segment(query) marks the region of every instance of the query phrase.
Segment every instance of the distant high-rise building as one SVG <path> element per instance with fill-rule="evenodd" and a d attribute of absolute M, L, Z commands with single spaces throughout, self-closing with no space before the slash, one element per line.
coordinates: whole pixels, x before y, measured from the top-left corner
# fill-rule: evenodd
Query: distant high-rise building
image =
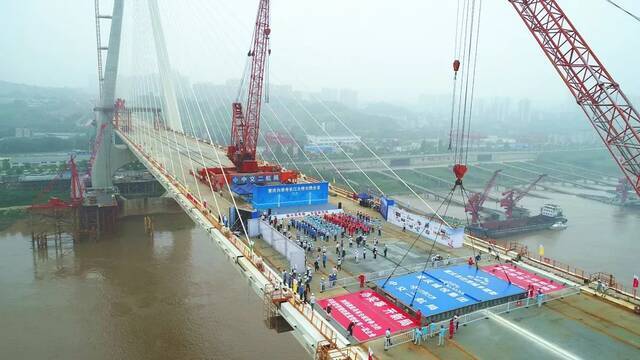
<path fill-rule="evenodd" d="M 352 107 L 357 107 L 358 101 L 358 92 L 354 90 L 348 89 L 341 89 L 339 95 L 339 102 L 340 102 L 345 105 Z"/>
<path fill-rule="evenodd" d="M 531 101 L 528 99 L 521 99 L 518 103 L 518 112 L 519 120 L 522 124 L 529 123 L 531 120 Z"/>

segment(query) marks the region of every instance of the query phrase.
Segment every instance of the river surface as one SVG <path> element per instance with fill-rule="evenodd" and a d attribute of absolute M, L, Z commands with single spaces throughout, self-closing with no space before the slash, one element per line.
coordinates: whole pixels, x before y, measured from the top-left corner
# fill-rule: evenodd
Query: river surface
<path fill-rule="evenodd" d="M 532 215 L 538 214 L 540 207 L 546 203 L 555 203 L 562 207 L 568 220 L 567 229 L 558 231 L 548 230 L 508 237 L 501 240 L 508 241 L 518 241 L 528 246 L 531 252 L 537 255 L 539 245 L 543 245 L 545 256 L 568 264 L 590 272 L 601 272 L 612 273 L 625 286 L 630 288 L 634 274 L 640 274 L 640 217 L 640 209 L 620 207 L 570 195 L 538 191 L 534 193 L 547 199 L 530 196 L 523 199 L 520 204 L 530 210 Z M 426 208 L 416 197 L 396 196 L 414 207 L 422 209 Z M 451 205 L 448 211 L 448 215 L 466 219 L 463 208 Z M 500 209 L 496 203 L 487 199 L 485 207 Z M 427 198 L 428 204 L 435 208 L 442 202 Z"/>
<path fill-rule="evenodd" d="M 119 233 L 111 238 L 74 244 L 70 241 L 64 244 L 61 256 L 56 256 L 54 248 L 50 246 L 47 258 L 32 252 L 29 230 L 21 222 L 0 235 L 0 359 L 303 359 L 310 358 L 290 332 L 279 334 L 266 328 L 262 319 L 262 303 L 218 247 L 184 214 L 155 216 L 155 238 L 152 242 L 144 233 L 142 217 L 130 218 L 121 222 Z"/>

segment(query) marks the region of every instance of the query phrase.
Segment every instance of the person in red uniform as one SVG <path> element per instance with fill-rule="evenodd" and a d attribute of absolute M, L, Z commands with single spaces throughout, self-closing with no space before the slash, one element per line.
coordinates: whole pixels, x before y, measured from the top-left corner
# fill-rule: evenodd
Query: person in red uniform
<path fill-rule="evenodd" d="M 451 317 L 449 324 L 449 339 L 452 339 L 455 329 L 454 319 L 452 318 Z"/>

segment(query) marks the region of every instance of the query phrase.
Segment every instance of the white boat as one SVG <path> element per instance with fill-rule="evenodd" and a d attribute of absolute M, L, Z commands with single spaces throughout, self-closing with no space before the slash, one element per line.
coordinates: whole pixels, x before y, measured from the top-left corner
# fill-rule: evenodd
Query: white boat
<path fill-rule="evenodd" d="M 555 223 L 549 227 L 549 229 L 554 230 L 563 230 L 567 228 L 567 227 L 566 223 L 561 222 L 557 222 Z"/>

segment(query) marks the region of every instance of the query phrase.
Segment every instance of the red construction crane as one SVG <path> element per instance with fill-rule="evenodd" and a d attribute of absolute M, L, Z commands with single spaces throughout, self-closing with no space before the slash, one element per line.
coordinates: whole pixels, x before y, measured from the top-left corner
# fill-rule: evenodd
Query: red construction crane
<path fill-rule="evenodd" d="M 516 206 L 519 201 L 523 198 L 546 176 L 546 174 L 542 174 L 532 182 L 523 190 L 511 189 L 502 193 L 503 197 L 500 201 L 500 206 L 505 209 L 505 214 L 508 219 L 512 218 L 513 214 L 513 210 Z"/>
<path fill-rule="evenodd" d="M 226 168 L 216 167 L 203 168 L 198 170 L 198 176 L 202 182 L 218 189 L 227 184 L 242 185 L 248 183 L 260 184 L 269 182 L 290 183 L 296 182 L 299 174 L 295 171 L 285 170 L 280 166 L 266 163 L 260 163 L 256 156 L 262 100 L 264 88 L 267 59 L 271 52 L 269 45 L 269 37 L 271 33 L 270 22 L 270 0 L 260 0 L 251 47 L 248 53 L 251 63 L 250 72 L 248 76 L 248 95 L 245 108 L 240 102 L 233 102 L 232 107 L 232 119 L 231 142 L 227 149 L 227 155 L 235 166 Z"/>
<path fill-rule="evenodd" d="M 46 209 L 63 208 L 76 207 L 81 205 L 83 200 L 83 187 L 75 161 L 74 156 L 72 155 L 64 168 L 60 170 L 58 174 L 50 181 L 40 193 L 36 195 L 30 209 Z M 67 168 L 70 172 L 70 201 L 66 202 L 56 197 L 52 197 L 45 203 L 39 203 L 40 199 L 51 191 L 53 187 L 63 176 Z"/>
<path fill-rule="evenodd" d="M 640 195 L 640 115 L 616 82 L 559 6 L 556 0 L 507 0 L 512 4 L 539 45 L 583 110 L 635 191 Z"/>
<path fill-rule="evenodd" d="M 70 188 L 70 199 L 72 206 L 78 206 L 82 204 L 84 188 L 79 175 L 78 169 L 73 156 L 71 156 L 68 165 L 71 174 L 70 181 L 71 181 Z"/>
<path fill-rule="evenodd" d="M 473 193 L 469 198 L 467 203 L 464 210 L 472 215 L 471 224 L 477 224 L 480 219 L 479 213 L 482 208 L 484 203 L 488 197 L 490 191 L 495 185 L 497 177 L 502 170 L 496 170 L 493 175 L 487 183 L 482 193 Z"/>
<path fill-rule="evenodd" d="M 256 159 L 256 150 L 258 139 L 265 69 L 267 58 L 270 54 L 269 43 L 269 36 L 271 32 L 269 23 L 270 17 L 270 0 L 260 0 L 253 37 L 253 43 L 248 55 L 251 59 L 251 68 L 249 78 L 247 103 L 245 113 L 240 102 L 233 102 L 232 107 L 232 125 L 231 142 L 227 150 L 227 154 L 240 172 L 254 172 L 258 170 L 258 163 Z"/>
<path fill-rule="evenodd" d="M 92 167 L 95 161 L 97 154 L 98 150 L 99 150 L 103 140 L 105 131 L 104 131 L 107 125 L 107 123 L 103 123 L 98 129 L 96 135 L 96 136 L 92 150 L 91 156 L 88 162 L 87 167 L 87 174 L 91 175 L 92 171 Z"/>

